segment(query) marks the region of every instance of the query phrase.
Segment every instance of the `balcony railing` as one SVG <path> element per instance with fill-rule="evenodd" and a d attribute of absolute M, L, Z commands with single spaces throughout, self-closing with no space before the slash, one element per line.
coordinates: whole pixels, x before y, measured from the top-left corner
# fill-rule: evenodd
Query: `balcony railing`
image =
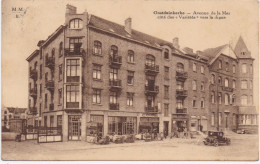
<path fill-rule="evenodd" d="M 50 103 L 49 105 L 49 109 L 50 111 L 54 110 L 54 103 Z"/>
<path fill-rule="evenodd" d="M 66 108 L 70 108 L 77 109 L 79 108 L 79 102 L 66 102 Z"/>
<path fill-rule="evenodd" d="M 120 68 L 120 67 L 122 63 L 122 56 L 115 55 L 117 56 L 110 55 L 109 57 L 109 61 L 110 67 Z"/>
<path fill-rule="evenodd" d="M 45 66 L 51 69 L 53 69 L 55 65 L 55 58 L 53 57 L 48 57 L 47 59 L 46 57 Z"/>
<path fill-rule="evenodd" d="M 145 112 L 148 113 L 158 113 L 159 112 L 158 107 L 159 106 L 156 106 L 152 107 L 145 107 Z"/>
<path fill-rule="evenodd" d="M 145 71 L 147 74 L 151 74 L 154 75 L 158 73 L 159 73 L 159 65 L 151 64 L 145 64 Z"/>
<path fill-rule="evenodd" d="M 54 81 L 52 80 L 47 81 L 45 83 L 45 87 L 49 90 L 53 90 L 54 88 Z"/>
<path fill-rule="evenodd" d="M 188 73 L 184 71 L 176 71 L 176 79 L 181 81 L 185 81 L 188 77 Z"/>
<path fill-rule="evenodd" d="M 234 89 L 230 87 L 228 87 L 222 86 L 222 90 L 224 91 L 233 92 Z"/>
<path fill-rule="evenodd" d="M 114 90 L 121 90 L 122 89 L 121 80 L 115 79 L 110 79 L 109 81 L 109 85 L 111 88 L 109 89 Z"/>
<path fill-rule="evenodd" d="M 110 103 L 109 105 L 109 109 L 112 110 L 119 110 L 119 103 Z"/>
<path fill-rule="evenodd" d="M 36 69 L 32 69 L 31 71 L 30 69 L 30 78 L 34 79 L 32 80 L 37 80 L 37 70 Z"/>
<path fill-rule="evenodd" d="M 37 108 L 35 107 L 30 107 L 29 110 L 32 115 L 37 115 Z"/>
<path fill-rule="evenodd" d="M 188 92 L 186 91 L 188 90 L 180 89 L 176 89 L 176 97 L 183 98 L 187 97 Z"/>
<path fill-rule="evenodd" d="M 35 98 L 36 96 L 37 98 L 37 88 L 33 88 L 31 89 L 30 90 L 30 96 Z"/>
<path fill-rule="evenodd" d="M 83 57 L 84 56 L 85 50 L 83 48 L 75 49 L 71 49 L 67 48 L 66 50 L 65 48 L 65 56 L 79 56 Z"/>
<path fill-rule="evenodd" d="M 177 107 L 176 110 L 176 114 L 187 114 L 187 108 L 179 107 Z"/>
<path fill-rule="evenodd" d="M 145 89 L 146 94 L 147 93 L 158 94 L 159 92 L 159 86 L 154 85 L 150 86 L 149 85 L 147 86 L 146 84 Z"/>

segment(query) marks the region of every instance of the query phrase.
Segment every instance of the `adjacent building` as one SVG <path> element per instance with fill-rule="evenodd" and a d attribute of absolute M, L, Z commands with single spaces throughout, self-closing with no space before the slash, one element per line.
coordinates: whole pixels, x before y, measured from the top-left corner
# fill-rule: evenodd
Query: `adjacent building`
<path fill-rule="evenodd" d="M 253 60 L 241 37 L 234 51 L 227 45 L 203 51 L 194 52 L 188 47 L 181 49 L 178 42 L 178 38 L 174 38 L 172 43 L 132 29 L 132 18 L 125 19 L 125 24 L 121 25 L 87 13 L 78 14 L 75 6 L 67 5 L 65 19 L 65 24 L 61 26 L 45 40 L 40 40 L 37 44 L 39 48 L 32 53 L 27 59 L 29 66 L 29 84 L 28 106 L 35 126 L 62 127 L 63 141 L 72 140 L 85 140 L 87 136 L 93 135 L 96 131 L 103 135 L 117 134 L 121 135 L 152 131 L 163 132 L 168 134 L 174 130 L 205 131 L 212 129 L 225 130 L 256 126 L 257 114 L 251 101 L 253 90 L 249 88 L 253 79 L 253 74 L 242 74 L 244 67 L 249 71 L 253 70 Z M 246 79 L 248 88 L 240 92 L 240 87 Z M 221 74 L 221 84 L 217 81 Z M 219 70 L 219 61 L 223 63 Z M 216 96 L 221 93 L 221 100 Z M 228 104 L 224 101 L 228 98 Z"/>

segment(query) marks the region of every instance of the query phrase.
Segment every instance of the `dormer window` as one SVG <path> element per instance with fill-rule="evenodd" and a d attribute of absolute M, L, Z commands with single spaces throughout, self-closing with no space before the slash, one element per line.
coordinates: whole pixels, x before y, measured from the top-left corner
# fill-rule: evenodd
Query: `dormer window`
<path fill-rule="evenodd" d="M 246 55 L 246 53 L 247 52 L 243 51 L 242 50 L 241 55 L 245 56 L 243 55 Z"/>
<path fill-rule="evenodd" d="M 73 19 L 72 19 L 69 24 L 69 28 L 72 29 L 82 29 L 83 27 L 83 21 L 81 19 L 77 18 Z"/>

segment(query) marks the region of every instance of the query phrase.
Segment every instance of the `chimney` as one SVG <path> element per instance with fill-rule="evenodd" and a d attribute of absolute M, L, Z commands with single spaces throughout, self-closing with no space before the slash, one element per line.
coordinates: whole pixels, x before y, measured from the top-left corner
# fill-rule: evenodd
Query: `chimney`
<path fill-rule="evenodd" d="M 179 39 L 180 38 L 176 37 L 173 39 L 173 47 L 177 49 L 179 49 L 180 48 L 179 43 Z"/>
<path fill-rule="evenodd" d="M 66 7 L 66 14 L 76 14 L 77 12 L 77 8 L 71 5 L 67 4 Z"/>
<path fill-rule="evenodd" d="M 131 27 L 132 21 L 130 17 L 126 19 L 125 22 L 125 30 L 130 34 L 131 34 L 131 30 L 132 28 Z"/>

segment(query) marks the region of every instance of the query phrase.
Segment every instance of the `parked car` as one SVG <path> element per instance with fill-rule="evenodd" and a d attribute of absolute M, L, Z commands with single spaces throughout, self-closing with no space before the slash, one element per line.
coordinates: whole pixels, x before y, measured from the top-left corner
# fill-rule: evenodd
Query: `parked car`
<path fill-rule="evenodd" d="M 224 137 L 224 132 L 214 131 L 210 131 L 209 130 L 208 135 L 204 140 L 205 141 L 203 141 L 205 145 L 210 145 L 219 146 L 217 145 L 223 144 L 230 145 L 231 143 L 231 142 L 230 138 Z"/>

